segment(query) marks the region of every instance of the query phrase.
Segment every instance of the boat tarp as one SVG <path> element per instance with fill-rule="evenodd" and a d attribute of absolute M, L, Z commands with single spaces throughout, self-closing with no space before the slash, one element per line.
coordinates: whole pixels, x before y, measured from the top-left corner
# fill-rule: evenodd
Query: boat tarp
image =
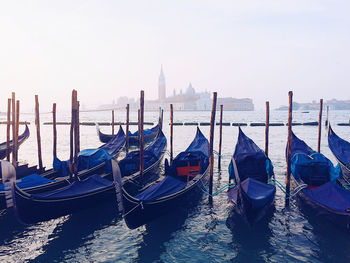
<path fill-rule="evenodd" d="M 264 183 L 268 182 L 269 177 L 273 175 L 273 166 L 271 161 L 261 149 L 247 136 L 243 132 L 239 127 L 239 132 L 238 139 L 233 157 L 236 163 L 237 168 L 240 180 L 242 181 L 248 178 L 253 178 Z M 232 159 L 229 166 L 229 171 L 230 179 L 235 179 L 235 173 L 233 168 Z"/>
<path fill-rule="evenodd" d="M 302 153 L 307 155 L 311 155 L 311 154 L 315 153 L 315 151 L 307 145 L 304 141 L 300 139 L 292 132 L 291 150 L 291 158 L 293 158 L 294 154 L 298 153 Z"/>
<path fill-rule="evenodd" d="M 54 157 L 53 164 L 53 169 L 58 172 L 60 176 L 64 177 L 69 175 L 69 160 L 65 161 L 62 161 L 57 158 L 58 157 Z"/>
<path fill-rule="evenodd" d="M 328 141 L 329 147 L 336 158 L 344 165 L 348 168 L 350 169 L 350 143 L 347 141 L 343 139 L 338 136 L 334 132 L 330 126 L 328 136 Z"/>
<path fill-rule="evenodd" d="M 79 152 L 78 157 L 78 171 L 84 170 L 86 169 L 90 169 L 104 162 L 109 160 L 124 146 L 125 142 L 125 135 L 123 130 L 121 126 L 118 132 L 115 137 L 114 137 L 107 143 L 98 148 L 92 149 L 85 149 Z M 53 169 L 59 172 L 61 176 L 65 176 L 69 175 L 69 161 L 62 161 L 55 157 L 53 163 Z"/>
<path fill-rule="evenodd" d="M 156 162 L 162 155 L 167 143 L 166 138 L 161 130 L 159 130 L 159 133 L 157 137 L 144 151 L 144 169 L 146 169 Z M 139 170 L 139 166 L 140 152 L 138 151 L 132 151 L 127 154 L 127 156 L 118 163 L 121 171 L 123 177 L 124 176 L 129 175 Z"/>
<path fill-rule="evenodd" d="M 78 160 L 78 169 L 79 171 L 92 168 L 104 162 L 113 158 L 105 149 L 86 149 L 80 152 L 79 151 Z"/>
<path fill-rule="evenodd" d="M 34 194 L 30 195 L 34 198 L 44 200 L 53 200 L 67 198 L 72 198 L 92 192 L 100 190 L 109 187 L 113 186 L 113 182 L 103 178 L 97 174 L 91 176 L 85 180 L 81 181 L 76 181 L 69 185 L 56 190 L 50 191 L 44 193 Z"/>
<path fill-rule="evenodd" d="M 43 177 L 38 174 L 31 174 L 20 179 L 20 181 L 16 183 L 19 188 L 23 189 L 31 187 L 38 186 L 42 185 L 47 184 L 53 181 L 44 177 Z M 4 191 L 4 185 L 2 184 L 0 184 L 0 191 Z"/>
<path fill-rule="evenodd" d="M 293 175 L 296 179 L 300 179 L 310 186 L 319 186 L 329 181 L 334 181 L 339 175 L 339 169 L 334 168 L 332 162 L 321 153 L 314 153 L 310 155 L 307 155 L 303 153 L 296 153 L 291 160 L 291 171 Z"/>
<path fill-rule="evenodd" d="M 184 167 L 189 165 L 192 166 L 198 166 L 198 163 L 200 163 L 200 173 L 205 172 L 209 164 L 209 143 L 198 127 L 197 132 L 195 137 L 189 146 L 185 151 L 178 154 L 174 159 L 170 167 L 166 169 L 172 176 L 177 176 L 177 167 Z"/>
<path fill-rule="evenodd" d="M 209 143 L 205 136 L 202 133 L 198 127 L 197 126 L 197 131 L 196 135 L 194 139 L 191 143 L 186 150 L 186 152 L 202 152 L 205 156 L 209 158 Z"/>
<path fill-rule="evenodd" d="M 148 135 L 154 132 L 158 132 L 157 131 L 159 128 L 159 124 L 157 124 L 157 125 L 149 129 L 144 129 L 143 133 L 144 135 Z M 133 133 L 132 134 L 129 130 L 129 136 L 137 136 L 140 134 L 138 133 L 140 132 L 136 131 Z"/>
<path fill-rule="evenodd" d="M 339 212 L 348 212 L 350 208 L 350 191 L 343 188 L 332 182 L 329 182 L 325 184 L 314 189 L 307 188 L 303 191 L 315 201 L 321 204 Z"/>
<path fill-rule="evenodd" d="M 259 181 L 252 178 L 248 178 L 243 181 L 242 181 L 240 185 L 242 190 L 241 192 L 244 196 L 243 200 L 247 200 L 247 201 L 253 209 L 257 209 L 262 207 L 274 197 L 276 190 L 275 186 L 270 184 L 263 183 Z"/>
<path fill-rule="evenodd" d="M 151 186 L 144 191 L 135 197 L 141 201 L 152 201 L 160 198 L 166 196 L 170 195 L 179 191 L 183 189 L 187 184 L 187 183 L 180 180 L 175 177 L 171 176 L 166 176 L 163 180 Z"/>
<path fill-rule="evenodd" d="M 113 156 L 119 152 L 120 150 L 124 145 L 126 141 L 125 134 L 121 126 L 120 127 L 118 133 L 109 141 L 103 145 L 98 148 L 103 149 L 110 155 Z"/>

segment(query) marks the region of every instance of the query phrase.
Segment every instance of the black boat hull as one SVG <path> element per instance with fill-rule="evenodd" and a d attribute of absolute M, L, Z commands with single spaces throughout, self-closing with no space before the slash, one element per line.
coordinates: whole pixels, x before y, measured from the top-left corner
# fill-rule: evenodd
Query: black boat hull
<path fill-rule="evenodd" d="M 30 135 L 29 129 L 27 125 L 26 124 L 25 130 L 22 134 L 18 136 L 18 148 L 22 143 L 23 145 L 24 141 L 28 139 Z M 5 142 L 0 144 L 0 159 L 4 159 L 6 157 L 7 153 L 7 148 L 6 150 L 7 144 L 7 142 Z M 13 142 L 11 139 L 9 142 L 9 152 L 10 154 L 13 150 Z"/>
<path fill-rule="evenodd" d="M 303 211 L 315 217 L 319 220 L 327 221 L 332 223 L 339 227 L 350 231 L 350 214 L 345 212 L 341 212 L 335 211 L 317 202 L 305 193 L 304 189 L 299 191 L 297 195 L 298 200 L 297 200 L 300 207 Z M 291 175 L 291 185 L 294 190 L 299 184 L 295 178 Z"/>
<path fill-rule="evenodd" d="M 235 187 L 229 190 L 228 194 L 229 200 L 232 206 L 231 207 L 232 212 L 238 215 L 251 227 L 253 227 L 261 222 L 265 218 L 272 214 L 275 208 L 274 202 L 275 198 L 275 193 L 268 201 L 263 207 L 257 209 L 249 208 L 248 208 L 242 204 L 244 202 L 239 198 L 238 189 L 239 191 L 238 186 L 235 186 Z"/>
<path fill-rule="evenodd" d="M 111 187 L 85 195 L 80 196 L 75 198 L 71 198 L 56 200 L 49 201 L 37 200 L 24 195 L 23 196 L 23 192 L 18 191 L 18 189 L 15 189 L 16 207 L 16 212 L 19 217 L 21 221 L 27 224 L 31 224 L 56 218 L 76 212 L 76 211 L 86 209 L 90 207 L 94 207 L 108 200 L 115 201 L 115 190 L 113 185 Z"/>
<path fill-rule="evenodd" d="M 125 212 L 124 217 L 125 221 L 127 225 L 130 229 L 134 229 L 139 227 L 149 222 L 182 206 L 187 206 L 190 202 L 192 206 L 193 202 L 197 202 L 202 195 L 203 192 L 202 187 L 207 185 L 209 172 L 209 169 L 207 169 L 194 184 L 171 196 L 166 198 L 153 201 L 144 202 L 140 202 L 134 198 L 125 191 L 123 191 L 123 203 Z"/>

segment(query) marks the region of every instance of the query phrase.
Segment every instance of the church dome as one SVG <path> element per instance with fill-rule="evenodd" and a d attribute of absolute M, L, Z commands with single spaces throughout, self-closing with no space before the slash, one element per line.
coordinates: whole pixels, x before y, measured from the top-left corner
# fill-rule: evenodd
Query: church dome
<path fill-rule="evenodd" d="M 190 83 L 186 91 L 186 95 L 195 95 L 195 89 L 193 88 L 191 83 Z"/>

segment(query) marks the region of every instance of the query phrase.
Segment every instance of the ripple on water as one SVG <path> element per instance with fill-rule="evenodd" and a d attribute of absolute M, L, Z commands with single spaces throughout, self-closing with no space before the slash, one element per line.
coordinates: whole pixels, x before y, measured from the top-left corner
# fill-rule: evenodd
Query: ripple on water
<path fill-rule="evenodd" d="M 225 192 L 214 197 L 212 207 L 206 196 L 202 197 L 194 208 L 181 207 L 145 226 L 130 231 L 116 213 L 115 205 L 107 205 L 91 209 L 72 215 L 31 226 L 20 226 L 10 214 L 0 215 L 0 262 L 20 262 L 24 261 L 39 262 L 301 262 L 350 262 L 350 235 L 328 223 L 301 212 L 297 203 L 293 200 L 289 209 L 285 209 L 285 194 L 278 188 L 275 203 L 275 209 L 269 222 L 253 229 L 249 229 L 240 220 L 230 213 L 230 209 Z M 285 179 L 285 163 L 286 127 L 270 127 L 269 153 L 275 168 L 276 179 L 282 183 Z M 227 170 L 238 134 L 237 127 L 223 126 L 222 171 L 214 170 L 214 191 L 228 183 Z M 175 126 L 174 131 L 174 154 L 184 150 L 193 138 L 196 128 L 192 126 Z M 264 121 L 264 112 L 224 112 L 224 122 L 255 122 Z M 42 126 L 43 161 L 45 166 L 50 167 L 52 160 L 52 126 Z M 58 153 L 61 159 L 68 158 L 69 146 L 69 127 L 62 126 L 58 128 Z M 20 148 L 19 156 L 20 160 L 28 160 L 31 164 L 36 164 L 36 141 L 34 135 Z M 81 127 L 81 148 L 93 148 L 100 145 L 94 127 Z M 210 117 L 210 112 L 175 112 L 175 121 L 189 121 L 206 122 Z M 317 143 L 317 127 L 306 127 L 301 126 L 293 128 L 295 132 L 314 148 Z M 260 147 L 264 148 L 264 127 L 248 127 L 243 129 Z M 110 113 L 81 113 L 81 121 L 110 121 Z M 315 111 L 308 114 L 295 114 L 294 120 L 300 122 L 317 120 L 319 114 Z M 333 112 L 329 113 L 332 122 L 344 122 L 348 120 L 349 112 Z M 286 122 L 286 112 L 271 111 L 271 122 Z M 335 161 L 328 148 L 324 129 L 322 137 L 321 151 L 335 163 Z M 350 138 L 350 128 L 336 126 L 337 133 L 344 138 Z M 157 121 L 158 113 L 146 113 L 146 121 Z M 115 120 L 124 120 L 124 112 L 117 112 Z M 69 120 L 69 114 L 57 116 L 59 121 Z M 209 127 L 201 127 L 204 134 L 209 134 Z M 165 136 L 170 133 L 166 122 L 164 128 Z M 33 122 L 29 114 L 20 118 Z M 50 121 L 50 116 L 42 115 L 42 121 Z M 5 140 L 5 130 L 0 135 L 1 142 Z M 136 113 L 131 113 L 131 121 L 136 120 Z M 110 127 L 101 127 L 104 132 L 110 132 Z M 169 119 L 168 111 L 164 113 L 164 121 Z M 219 142 L 216 131 L 215 145 Z M 34 125 L 30 125 L 31 130 L 34 131 Z"/>

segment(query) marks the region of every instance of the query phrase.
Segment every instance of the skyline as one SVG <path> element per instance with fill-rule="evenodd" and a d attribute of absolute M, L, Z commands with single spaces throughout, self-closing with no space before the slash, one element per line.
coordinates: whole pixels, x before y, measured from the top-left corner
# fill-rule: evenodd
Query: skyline
<path fill-rule="evenodd" d="M 225 1 L 214 3 L 207 1 L 179 1 L 175 3 L 160 1 L 137 2 L 91 1 L 60 2 L 30 1 L 16 2 L 2 1 L 0 11 L 1 32 L 0 53 L 0 112 L 7 108 L 7 99 L 14 90 L 23 110 L 34 109 L 34 95 L 38 93 L 41 109 L 51 109 L 53 101 L 57 103 L 58 110 L 70 107 L 71 89 L 77 89 L 81 104 L 95 106 L 109 102 L 121 96 L 138 97 L 140 89 L 144 90 L 146 99 L 156 99 L 159 70 L 162 63 L 167 85 L 166 93 L 171 95 L 173 90 L 186 89 L 190 81 L 199 92 L 217 90 L 219 97 L 252 98 L 257 109 L 262 109 L 266 100 L 270 101 L 272 109 L 288 103 L 288 90 L 294 91 L 294 101 L 304 102 L 322 99 L 349 99 L 347 71 L 350 65 L 348 47 L 350 43 L 349 27 L 350 21 L 346 11 L 350 6 L 347 1 L 295 1 L 291 3 L 272 1 L 251 1 L 247 2 Z"/>

